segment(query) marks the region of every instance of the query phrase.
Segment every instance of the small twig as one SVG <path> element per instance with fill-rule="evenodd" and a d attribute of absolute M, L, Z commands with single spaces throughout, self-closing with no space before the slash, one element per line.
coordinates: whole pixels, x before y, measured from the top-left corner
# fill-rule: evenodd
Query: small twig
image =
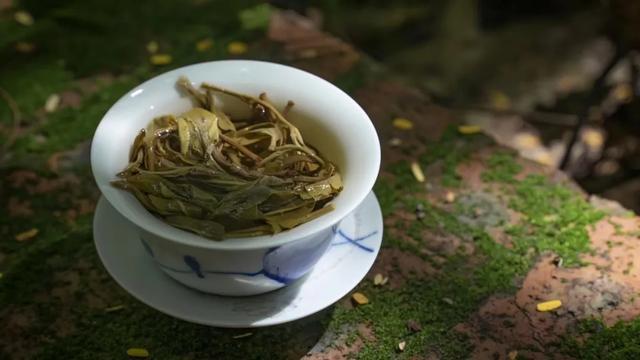
<path fill-rule="evenodd" d="M 573 130 L 568 144 L 559 167 L 562 170 L 566 170 L 570 162 L 573 148 L 578 139 L 581 130 L 587 121 L 591 104 L 593 104 L 597 98 L 597 92 L 604 84 L 608 74 L 612 71 L 616 64 L 617 64 L 627 55 L 627 51 L 618 45 L 614 56 L 609 61 L 598 77 L 594 82 L 588 95 L 586 103 L 578 117 L 578 121 Z"/>
<path fill-rule="evenodd" d="M 258 155 L 254 153 L 250 150 L 244 146 L 236 142 L 236 141 L 229 137 L 223 134 L 220 134 L 221 139 L 231 145 L 238 149 L 239 151 L 257 163 L 261 162 L 263 159 Z"/>
<path fill-rule="evenodd" d="M 18 105 L 11 95 L 7 91 L 0 87 L 0 95 L 5 101 L 9 107 L 12 113 L 13 121 L 13 125 L 5 142 L 3 146 L 3 150 L 9 149 L 15 140 L 18 131 L 22 116 Z"/>

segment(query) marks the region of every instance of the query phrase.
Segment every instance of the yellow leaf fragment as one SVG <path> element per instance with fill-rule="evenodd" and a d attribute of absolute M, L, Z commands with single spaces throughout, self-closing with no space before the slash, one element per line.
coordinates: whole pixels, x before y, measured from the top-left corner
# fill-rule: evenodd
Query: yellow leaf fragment
<path fill-rule="evenodd" d="M 513 350 L 508 353 L 508 359 L 510 360 L 514 360 L 516 359 L 518 355 L 518 351 L 517 350 Z"/>
<path fill-rule="evenodd" d="M 402 140 L 398 138 L 394 137 L 389 140 L 389 145 L 393 147 L 396 147 L 402 145 Z"/>
<path fill-rule="evenodd" d="M 31 14 L 25 11 L 17 11 L 14 15 L 14 17 L 15 21 L 22 25 L 26 26 L 30 26 L 34 24 L 34 20 Z"/>
<path fill-rule="evenodd" d="M 364 305 L 369 303 L 369 299 L 363 294 L 359 292 L 356 292 L 352 294 L 352 299 L 355 303 L 357 305 Z"/>
<path fill-rule="evenodd" d="M 150 57 L 150 60 L 151 64 L 156 65 L 166 65 L 171 63 L 172 61 L 172 56 L 168 54 L 155 54 Z"/>
<path fill-rule="evenodd" d="M 476 125 L 460 125 L 462 126 L 458 126 L 458 132 L 465 135 L 469 135 L 479 133 L 482 131 L 482 128 Z"/>
<path fill-rule="evenodd" d="M 561 300 L 552 300 L 544 302 L 538 303 L 536 307 L 538 311 L 543 312 L 552 311 L 561 307 L 563 305 L 562 304 Z"/>
<path fill-rule="evenodd" d="M 451 191 L 447 191 L 447 192 L 445 195 L 445 201 L 448 203 L 452 203 L 454 202 L 456 198 L 456 194 L 455 193 Z"/>
<path fill-rule="evenodd" d="M 541 145 L 541 141 L 540 141 L 539 137 L 529 132 L 523 132 L 515 135 L 514 143 L 517 148 L 522 149 L 530 149 L 535 148 Z"/>
<path fill-rule="evenodd" d="M 123 305 L 117 305 L 115 306 L 109 307 L 105 309 L 105 313 L 106 311 L 107 313 L 119 311 L 125 308 L 125 306 Z"/>
<path fill-rule="evenodd" d="M 454 302 L 451 298 L 445 297 L 444 298 L 443 296 L 442 301 L 449 305 L 453 305 L 454 303 Z"/>
<path fill-rule="evenodd" d="M 404 351 L 406 347 L 406 342 L 404 341 L 400 341 L 402 342 L 398 343 L 398 349 L 400 352 Z"/>
<path fill-rule="evenodd" d="M 127 355 L 131 357 L 138 358 L 145 358 L 149 357 L 149 351 L 143 348 L 131 348 L 127 350 Z"/>
<path fill-rule="evenodd" d="M 51 94 L 47 99 L 44 106 L 44 110 L 48 113 L 52 113 L 56 111 L 57 110 L 60 103 L 61 97 L 57 94 Z"/>
<path fill-rule="evenodd" d="M 28 240 L 36 236 L 39 232 L 38 228 L 33 228 L 31 229 L 20 233 L 15 236 L 15 239 L 20 242 Z"/>
<path fill-rule="evenodd" d="M 146 44 L 146 49 L 148 53 L 153 54 L 157 53 L 159 49 L 159 44 L 155 41 L 151 41 Z"/>
<path fill-rule="evenodd" d="M 415 161 L 411 163 L 411 170 L 413 175 L 417 181 L 422 183 L 423 182 L 425 181 L 425 177 L 420 165 L 416 162 Z"/>
<path fill-rule="evenodd" d="M 398 118 L 393 119 L 392 125 L 396 128 L 402 130 L 409 130 L 413 128 L 413 123 L 412 121 L 405 118 L 398 117 Z"/>
<path fill-rule="evenodd" d="M 227 49 L 228 52 L 233 55 L 240 55 L 246 53 L 248 50 L 248 46 L 246 43 L 238 41 L 233 41 L 228 44 Z"/>
<path fill-rule="evenodd" d="M 604 137 L 601 132 L 594 129 L 585 129 L 582 133 L 582 138 L 585 143 L 592 149 L 598 149 L 603 145 L 604 141 Z"/>
<path fill-rule="evenodd" d="M 213 40 L 214 39 L 208 38 L 200 40 L 196 44 L 196 50 L 199 52 L 204 52 L 212 48 L 214 43 Z"/>
<path fill-rule="evenodd" d="M 381 274 L 376 274 L 374 277 L 374 285 L 377 285 L 375 286 L 381 285 L 384 279 L 384 276 Z"/>

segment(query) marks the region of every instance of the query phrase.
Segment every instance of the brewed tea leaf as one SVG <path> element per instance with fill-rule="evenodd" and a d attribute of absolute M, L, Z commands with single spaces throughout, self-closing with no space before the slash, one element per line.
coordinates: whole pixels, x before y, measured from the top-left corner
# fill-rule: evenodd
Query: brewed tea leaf
<path fill-rule="evenodd" d="M 112 184 L 132 193 L 146 209 L 176 227 L 216 240 L 232 236 L 253 236 L 271 234 L 292 228 L 331 211 L 333 207 L 329 202 L 342 190 L 343 184 L 335 165 L 325 159 L 314 149 L 306 145 L 299 130 L 283 116 L 293 107 L 293 102 L 288 102 L 283 112 L 279 112 L 264 93 L 256 98 L 207 84 L 202 85 L 202 91 L 195 88 L 187 78 L 179 78 L 177 86 L 194 99 L 195 107 L 177 116 L 167 115 L 155 118 L 135 137 L 129 156 L 129 163 Z M 249 119 L 232 119 L 216 106 L 216 96 L 221 94 L 233 97 L 248 105 L 251 115 Z"/>

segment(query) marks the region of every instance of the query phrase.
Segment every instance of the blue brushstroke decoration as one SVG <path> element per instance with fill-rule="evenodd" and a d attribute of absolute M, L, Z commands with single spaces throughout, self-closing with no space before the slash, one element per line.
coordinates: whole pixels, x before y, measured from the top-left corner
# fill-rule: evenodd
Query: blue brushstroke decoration
<path fill-rule="evenodd" d="M 205 278 L 205 274 L 220 275 L 237 275 L 253 277 L 263 275 L 268 278 L 283 284 L 288 284 L 296 280 L 306 273 L 309 269 L 324 253 L 328 246 L 337 246 L 346 244 L 350 244 L 358 248 L 368 252 L 375 252 L 372 248 L 360 243 L 378 233 L 376 231 L 358 238 L 352 238 L 339 229 L 339 225 L 333 225 L 332 230 L 331 237 L 340 236 L 345 241 L 337 242 L 333 242 L 327 245 L 326 239 L 315 244 L 311 248 L 304 251 L 298 251 L 300 246 L 309 246 L 305 243 L 301 244 L 292 243 L 294 244 L 271 248 L 265 254 L 263 258 L 263 269 L 255 272 L 244 272 L 203 270 L 199 262 L 194 256 L 188 255 L 183 256 L 183 260 L 189 269 L 177 269 L 162 264 L 156 261 L 161 268 L 178 273 L 195 273 L 198 278 Z M 141 237 L 140 239 L 144 248 L 155 261 L 154 253 L 148 243 Z"/>
<path fill-rule="evenodd" d="M 338 235 L 339 235 L 347 241 L 345 241 L 331 244 L 334 246 L 346 244 L 352 244 L 357 247 L 368 252 L 374 252 L 374 249 L 371 248 L 367 246 L 360 244 L 360 242 L 378 233 L 375 231 L 369 234 L 359 238 L 353 239 L 345 234 L 342 230 L 338 230 Z"/>
<path fill-rule="evenodd" d="M 149 255 L 153 258 L 154 258 L 154 254 L 151 248 L 147 242 L 141 236 L 140 238 L 141 242 L 143 246 Z"/>
<path fill-rule="evenodd" d="M 199 263 L 195 257 L 189 255 L 185 255 L 183 259 L 185 263 L 192 271 L 196 273 L 199 278 L 203 278 L 205 277 L 202 272 Z"/>

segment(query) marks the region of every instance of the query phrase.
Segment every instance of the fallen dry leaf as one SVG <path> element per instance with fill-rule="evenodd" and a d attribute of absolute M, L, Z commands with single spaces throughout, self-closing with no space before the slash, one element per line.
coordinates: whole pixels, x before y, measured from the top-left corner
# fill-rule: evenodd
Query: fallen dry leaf
<path fill-rule="evenodd" d="M 398 138 L 394 137 L 389 140 L 389 145 L 393 147 L 396 147 L 401 145 L 402 144 L 402 140 Z"/>
<path fill-rule="evenodd" d="M 561 300 L 552 300 L 540 303 L 536 304 L 536 309 L 541 312 L 553 311 L 554 310 L 559 308 L 563 305 L 562 304 Z"/>
<path fill-rule="evenodd" d="M 404 341 L 403 341 L 398 344 L 398 349 L 401 353 L 402 352 L 405 350 L 406 346 L 406 342 Z"/>
<path fill-rule="evenodd" d="M 381 285 L 383 280 L 384 280 L 384 276 L 381 274 L 376 274 L 374 277 L 374 285 Z"/>
<path fill-rule="evenodd" d="M 128 356 L 136 358 L 145 358 L 149 357 L 149 351 L 143 348 L 131 348 L 126 351 Z"/>
<path fill-rule="evenodd" d="M 400 117 L 393 119 L 392 123 L 395 128 L 402 130 L 411 130 L 414 126 L 412 121 L 405 118 L 401 118 Z"/>
<path fill-rule="evenodd" d="M 359 292 L 356 292 L 352 294 L 352 298 L 353 302 L 357 305 L 364 305 L 369 303 L 369 299 L 363 294 Z"/>
<path fill-rule="evenodd" d="M 15 239 L 20 242 L 28 240 L 36 236 L 39 232 L 40 231 L 36 228 L 32 228 L 32 229 L 22 232 L 16 235 L 15 234 Z"/>
<path fill-rule="evenodd" d="M 157 42 L 155 41 L 151 41 L 146 44 L 146 49 L 148 53 L 153 54 L 157 53 L 159 49 L 159 46 Z"/>
<path fill-rule="evenodd" d="M 114 312 L 116 312 L 124 309 L 126 307 L 123 305 L 118 305 L 110 307 L 109 307 L 105 309 L 105 312 L 109 313 Z"/>
<path fill-rule="evenodd" d="M 469 135 L 479 133 L 483 130 L 482 129 L 481 127 L 476 125 L 460 125 L 462 126 L 458 126 L 458 132 L 465 135 Z"/>
<path fill-rule="evenodd" d="M 417 181 L 421 183 L 425 181 L 425 177 L 420 165 L 416 162 L 415 161 L 411 163 L 411 170 L 414 177 Z"/>
<path fill-rule="evenodd" d="M 455 302 L 451 299 L 447 297 L 443 297 L 445 298 L 442 298 L 442 301 L 449 305 L 453 305 L 454 303 Z"/>
<path fill-rule="evenodd" d="M 456 197 L 455 193 L 451 191 L 447 191 L 447 193 L 445 195 L 445 201 L 448 203 L 453 203 L 455 201 Z"/>
<path fill-rule="evenodd" d="M 204 52 L 212 48 L 214 43 L 212 38 L 207 38 L 201 40 L 197 42 L 195 46 L 197 51 L 200 52 Z"/>
<path fill-rule="evenodd" d="M 154 65 L 158 65 L 158 66 L 170 64 L 172 61 L 172 56 L 168 54 L 155 54 L 150 57 L 150 63 Z"/>
<path fill-rule="evenodd" d="M 34 24 L 34 20 L 31 14 L 25 11 L 21 10 L 22 11 L 17 11 L 14 15 L 14 17 L 15 21 L 22 25 L 26 26 L 30 26 Z"/>
<path fill-rule="evenodd" d="M 45 103 L 44 108 L 45 112 L 50 113 L 51 113 L 55 112 L 58 108 L 59 107 L 61 98 L 58 94 L 51 94 L 47 99 Z"/>
<path fill-rule="evenodd" d="M 233 41 L 228 44 L 227 49 L 228 53 L 234 55 L 238 55 L 245 54 L 248 50 L 248 46 L 246 43 L 238 41 Z"/>

